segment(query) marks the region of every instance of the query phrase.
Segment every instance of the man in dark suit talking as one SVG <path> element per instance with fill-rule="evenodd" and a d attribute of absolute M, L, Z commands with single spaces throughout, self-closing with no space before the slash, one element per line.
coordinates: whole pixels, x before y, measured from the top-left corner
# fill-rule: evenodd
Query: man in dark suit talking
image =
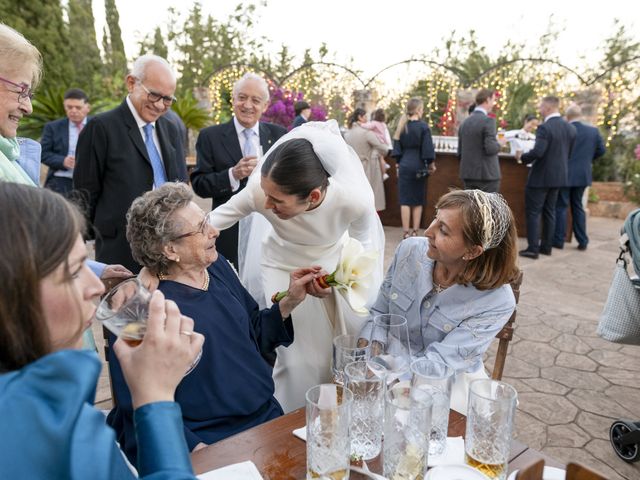
<path fill-rule="evenodd" d="M 528 258 L 537 259 L 540 253 L 551 256 L 552 244 L 555 227 L 555 210 L 559 189 L 567 184 L 568 161 L 576 136 L 575 128 L 563 119 L 559 112 L 559 98 L 554 96 L 547 96 L 542 99 L 539 107 L 539 111 L 544 121 L 537 129 L 534 148 L 528 152 L 521 155 L 517 153 L 516 158 L 526 164 L 532 164 L 528 177 L 525 190 L 525 207 L 528 245 L 527 249 L 520 251 L 520 255 Z M 542 234 L 540 235 L 539 226 L 542 215 Z"/>
<path fill-rule="evenodd" d="M 475 108 L 468 118 L 461 124 L 458 136 L 458 156 L 460 160 L 459 174 L 465 189 L 478 189 L 488 192 L 499 192 L 501 175 L 498 153 L 505 140 L 498 141 L 496 134 L 496 120 L 488 116 L 494 107 L 494 91 L 486 89 L 480 89 L 476 95 L 476 104 Z"/>
<path fill-rule="evenodd" d="M 226 123 L 209 127 L 201 130 L 196 144 L 197 162 L 196 167 L 191 174 L 191 181 L 194 192 L 203 198 L 212 198 L 212 210 L 224 203 L 245 186 L 248 177 L 256 166 L 258 153 L 266 153 L 273 143 L 286 133 L 286 128 L 259 120 L 269 104 L 269 92 L 267 83 L 263 78 L 253 73 L 247 73 L 234 85 L 232 96 L 234 117 Z M 238 249 L 238 223 L 228 229 L 221 232 L 216 244 L 217 250 L 237 267 Z"/>
<path fill-rule="evenodd" d="M 73 177 L 74 188 L 78 193 L 96 230 L 96 260 L 106 263 L 120 263 L 136 273 L 141 267 L 133 260 L 126 236 L 126 213 L 134 199 L 146 192 L 168 181 L 187 181 L 187 175 L 182 140 L 177 128 L 172 122 L 162 117 L 175 101 L 176 75 L 164 58 L 153 55 L 145 55 L 135 60 L 131 73 L 126 76 L 126 84 L 129 94 L 121 105 L 92 119 L 83 130 L 79 138 L 76 153 L 76 164 Z"/>
<path fill-rule="evenodd" d="M 560 189 L 556 205 L 556 224 L 553 247 L 563 249 L 567 220 L 567 207 L 571 208 L 573 232 L 578 243 L 578 250 L 586 250 L 589 241 L 586 229 L 586 216 L 583 205 L 583 195 L 586 188 L 592 184 L 592 162 L 603 155 L 606 151 L 602 137 L 597 128 L 586 124 L 581 121 L 582 113 L 581 108 L 575 104 L 568 107 L 566 114 L 566 118 L 576 130 L 576 137 L 575 144 L 568 162 L 568 182 L 566 186 Z"/>

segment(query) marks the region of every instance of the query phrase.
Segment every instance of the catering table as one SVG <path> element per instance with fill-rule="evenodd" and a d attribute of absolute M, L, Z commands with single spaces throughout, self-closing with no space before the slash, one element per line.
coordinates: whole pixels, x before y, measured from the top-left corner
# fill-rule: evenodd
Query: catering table
<path fill-rule="evenodd" d="M 250 460 L 255 464 L 265 480 L 297 480 L 304 479 L 306 475 L 306 443 L 293 435 L 292 431 L 305 425 L 305 409 L 301 408 L 281 417 L 216 443 L 191 454 L 192 463 L 195 473 L 199 474 L 228 465 Z M 536 459 L 544 458 L 547 466 L 565 467 L 557 461 L 514 440 L 512 444 L 509 462 L 509 472 L 527 465 Z M 450 411 L 448 435 L 452 437 L 465 435 L 466 417 L 454 411 Z M 367 462 L 372 472 L 381 473 L 380 461 Z M 349 478 L 357 480 L 364 477 L 353 472 Z"/>

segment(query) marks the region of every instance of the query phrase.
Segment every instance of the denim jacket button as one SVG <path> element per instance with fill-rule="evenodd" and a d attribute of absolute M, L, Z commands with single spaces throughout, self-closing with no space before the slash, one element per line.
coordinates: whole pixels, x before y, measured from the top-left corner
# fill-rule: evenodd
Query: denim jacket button
<path fill-rule="evenodd" d="M 425 308 L 429 308 L 431 305 L 432 304 L 428 301 L 425 301 L 423 305 L 424 305 Z"/>
<path fill-rule="evenodd" d="M 391 298 L 392 300 L 396 300 L 398 298 L 398 294 L 394 292 L 394 293 L 391 294 Z"/>
<path fill-rule="evenodd" d="M 446 332 L 450 332 L 452 330 L 452 326 L 449 324 L 445 324 L 443 327 L 444 331 Z"/>

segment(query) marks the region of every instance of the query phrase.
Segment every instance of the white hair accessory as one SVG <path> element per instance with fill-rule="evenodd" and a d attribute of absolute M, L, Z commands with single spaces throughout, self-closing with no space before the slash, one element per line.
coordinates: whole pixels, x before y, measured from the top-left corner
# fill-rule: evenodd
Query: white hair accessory
<path fill-rule="evenodd" d="M 489 193 L 479 190 L 472 190 L 475 202 L 478 208 L 482 224 L 482 246 L 485 251 L 496 247 L 501 243 L 510 227 L 511 219 L 509 206 L 503 196 L 497 193 Z"/>

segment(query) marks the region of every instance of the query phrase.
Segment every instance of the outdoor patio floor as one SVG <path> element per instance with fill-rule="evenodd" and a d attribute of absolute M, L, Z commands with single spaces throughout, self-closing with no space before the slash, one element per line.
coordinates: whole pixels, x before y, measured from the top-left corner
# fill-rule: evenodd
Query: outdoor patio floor
<path fill-rule="evenodd" d="M 616 456 L 609 442 L 608 429 L 613 420 L 621 418 L 640 420 L 640 347 L 613 344 L 600 339 L 595 332 L 599 316 L 605 301 L 617 254 L 618 233 L 623 220 L 592 217 L 588 219 L 589 247 L 586 251 L 577 251 L 575 243 L 565 245 L 563 250 L 554 249 L 552 257 L 542 256 L 537 260 L 521 259 L 520 265 L 524 273 L 514 338 L 510 345 L 503 380 L 516 388 L 519 395 L 519 405 L 516 419 L 515 438 L 563 462 L 575 461 L 594 468 L 611 480 L 640 478 L 640 464 L 629 465 Z M 385 259 L 388 264 L 401 237 L 401 228 L 386 227 L 387 241 Z M 96 401 L 103 408 L 109 408 L 111 402 L 107 376 L 103 370 Z M 497 340 L 487 354 L 486 365 L 490 372 L 497 345 Z M 94 325 L 96 340 L 102 337 L 100 330 Z M 208 207 L 208 201 L 202 201 L 203 209 Z M 524 239 L 520 239 L 522 249 L 525 245 Z"/>

